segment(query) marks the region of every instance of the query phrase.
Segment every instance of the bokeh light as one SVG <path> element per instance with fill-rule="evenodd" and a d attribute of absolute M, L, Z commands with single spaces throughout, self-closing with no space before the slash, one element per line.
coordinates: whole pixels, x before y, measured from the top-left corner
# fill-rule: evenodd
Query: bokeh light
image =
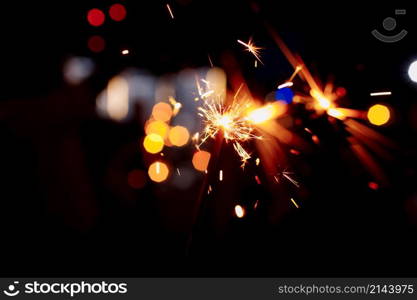
<path fill-rule="evenodd" d="M 95 35 L 96 36 L 91 36 L 88 40 L 88 47 L 90 51 L 97 53 L 102 52 L 105 48 L 105 41 L 101 36 Z"/>
<path fill-rule="evenodd" d="M 156 134 L 163 138 L 164 139 L 166 138 L 169 128 L 169 127 L 166 123 L 161 121 L 152 120 L 148 122 L 147 123 L 145 127 L 145 133 L 149 135 L 150 134 Z"/>
<path fill-rule="evenodd" d="M 146 183 L 146 173 L 143 171 L 138 169 L 134 169 L 136 170 L 133 170 L 128 173 L 127 180 L 129 186 L 134 189 L 140 189 L 144 187 Z"/>
<path fill-rule="evenodd" d="M 81 83 L 91 76 L 93 72 L 95 67 L 94 63 L 90 58 L 84 57 L 72 57 L 66 61 L 63 67 L 63 75 L 66 82 L 72 85 L 76 85 Z"/>
<path fill-rule="evenodd" d="M 93 26 L 97 27 L 102 25 L 104 23 L 105 19 L 105 14 L 99 9 L 96 8 L 89 10 L 87 15 L 87 19 L 90 25 Z"/>
<path fill-rule="evenodd" d="M 384 105 L 378 104 L 376 104 L 369 108 L 367 116 L 370 123 L 374 125 L 379 126 L 386 124 L 390 119 L 390 111 L 388 107 Z"/>
<path fill-rule="evenodd" d="M 127 14 L 125 6 L 119 3 L 115 3 L 117 4 L 114 4 L 110 7 L 109 12 L 110 18 L 115 21 L 122 21 L 126 18 L 126 14 Z"/>
<path fill-rule="evenodd" d="M 148 174 L 152 181 L 157 182 L 161 182 L 165 181 L 168 177 L 169 173 L 169 169 L 167 165 L 165 163 L 158 161 L 153 163 L 149 166 L 148 173 Z"/>
<path fill-rule="evenodd" d="M 245 209 L 240 205 L 236 205 L 234 211 L 235 209 L 235 214 L 237 218 L 243 218 L 245 215 Z"/>
<path fill-rule="evenodd" d="M 163 138 L 160 135 L 152 133 L 146 136 L 143 142 L 143 145 L 145 149 L 148 153 L 154 154 L 158 153 L 162 150 L 164 146 L 164 142 Z"/>
<path fill-rule="evenodd" d="M 162 102 L 158 102 L 160 103 L 155 104 L 152 111 L 152 115 L 155 120 L 164 121 L 162 122 L 167 122 L 171 119 L 173 112 L 171 105 L 167 104 L 169 103 Z"/>
<path fill-rule="evenodd" d="M 200 150 L 200 151 L 195 152 L 192 159 L 192 163 L 195 169 L 202 172 L 206 171 L 208 167 L 211 156 L 211 155 L 209 152 Z"/>
<path fill-rule="evenodd" d="M 294 93 L 290 87 L 283 87 L 285 88 L 278 89 L 275 93 L 275 100 L 283 101 L 288 104 L 292 103 L 294 97 Z"/>
<path fill-rule="evenodd" d="M 410 78 L 413 82 L 417 82 L 417 61 L 415 61 L 411 63 L 408 70 L 408 74 Z"/>
<path fill-rule="evenodd" d="M 129 110 L 129 89 L 127 81 L 121 76 L 116 76 L 109 81 L 107 88 L 107 99 L 106 108 L 108 116 L 116 121 L 120 121 L 126 118 L 128 114 Z"/>
<path fill-rule="evenodd" d="M 183 146 L 188 143 L 190 137 L 187 128 L 186 128 L 182 126 L 175 126 L 170 129 L 169 136 L 169 141 L 175 146 L 179 147 Z"/>

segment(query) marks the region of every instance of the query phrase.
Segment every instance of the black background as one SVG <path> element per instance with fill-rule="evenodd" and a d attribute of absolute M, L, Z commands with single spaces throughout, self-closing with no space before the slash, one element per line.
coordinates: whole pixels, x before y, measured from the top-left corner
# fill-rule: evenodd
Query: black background
<path fill-rule="evenodd" d="M 119 24 L 108 20 L 99 28 L 89 27 L 85 15 L 94 6 L 106 11 L 113 1 L 86 1 L 82 4 L 60 0 L 50 4 L 18 1 L 2 4 L 0 70 L 2 77 L 0 95 L 0 204 L 1 276 L 298 276 L 415 276 L 417 207 L 416 170 L 417 90 L 407 75 L 408 64 L 417 57 L 415 42 L 417 31 L 415 13 L 410 6 L 406 16 L 397 16 L 398 28 L 406 28 L 410 33 L 402 42 L 385 45 L 371 36 L 370 31 L 376 28 L 383 32 L 382 20 L 401 7 L 399 3 L 379 4 L 343 2 L 313 3 L 274 1 L 207 1 L 185 0 L 170 2 L 176 18 L 170 18 L 163 1 L 123 1 L 128 11 L 127 19 Z M 390 184 L 376 191 L 367 188 L 371 177 L 349 151 L 345 132 L 334 130 L 325 119 L 310 120 L 307 125 L 320 134 L 322 145 L 310 153 L 292 159 L 291 164 L 306 193 L 300 196 L 301 210 L 292 209 L 285 190 L 278 198 L 266 189 L 249 183 L 248 172 L 239 174 L 227 189 L 218 189 L 197 227 L 191 249 L 186 249 L 192 221 L 190 216 L 200 185 L 185 192 L 167 190 L 151 184 L 141 191 L 132 191 L 125 183 L 114 187 L 132 167 L 145 168 L 136 143 L 143 133 L 137 119 L 123 125 L 100 119 L 95 112 L 95 98 L 111 77 L 130 66 L 146 69 L 157 76 L 194 67 L 207 66 L 207 53 L 219 67 L 224 63 L 224 53 L 235 57 L 252 91 L 261 98 L 291 74 L 291 68 L 265 29 L 264 22 L 270 24 L 323 82 L 332 78 L 336 85 L 346 87 L 350 107 L 364 110 L 376 101 L 368 96 L 372 91 L 393 90 L 393 96 L 385 100 L 395 111 L 394 123 L 376 130 L 395 141 L 398 147 L 392 151 L 393 159 L 380 162 L 386 171 Z M 72 55 L 92 56 L 98 67 L 90 80 L 78 87 L 67 87 L 62 78 L 62 63 Z M 264 201 L 259 213 L 238 221 L 231 219 L 227 209 L 238 200 L 244 201 L 254 195 Z M 263 67 L 254 70 L 252 58 L 236 43 L 237 39 L 247 40 L 251 35 L 262 48 Z M 103 54 L 91 54 L 85 44 L 92 34 L 101 34 L 108 44 Z M 239 165 L 228 157 L 235 155 L 226 146 L 222 151 L 225 169 L 233 169 Z M 122 57 L 119 50 L 127 45 L 132 55 Z"/>

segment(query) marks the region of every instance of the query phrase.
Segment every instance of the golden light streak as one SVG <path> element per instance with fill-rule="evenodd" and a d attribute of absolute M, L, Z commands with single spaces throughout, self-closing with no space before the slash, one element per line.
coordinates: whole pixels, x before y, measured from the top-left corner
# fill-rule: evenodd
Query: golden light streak
<path fill-rule="evenodd" d="M 298 210 L 299 206 L 293 198 L 291 198 L 291 200 L 294 205 Z"/>
<path fill-rule="evenodd" d="M 335 108 L 331 108 L 327 110 L 327 114 L 335 118 L 342 120 L 344 120 L 346 117 L 343 112 L 343 111 L 339 110 L 341 109 Z"/>
<path fill-rule="evenodd" d="M 260 158 L 257 158 L 256 161 L 256 166 L 259 166 L 260 162 Z"/>
<path fill-rule="evenodd" d="M 251 111 L 247 114 L 247 118 L 250 122 L 254 124 L 258 124 L 266 122 L 275 118 L 282 114 L 284 110 L 283 106 L 278 102 L 273 102 L 262 107 L 255 109 Z"/>
<path fill-rule="evenodd" d="M 169 4 L 167 2 L 166 6 L 170 15 L 173 20 L 174 18 L 174 16 L 171 8 Z"/>
<path fill-rule="evenodd" d="M 300 65 L 296 67 L 293 73 L 289 79 L 288 82 L 289 82 L 293 83 L 292 82 L 295 77 L 295 76 L 304 68 Z M 292 84 L 291 85 L 292 87 Z"/>
<path fill-rule="evenodd" d="M 246 50 L 254 55 L 257 60 L 262 64 L 264 64 L 263 63 L 260 58 L 260 50 L 263 48 L 255 46 L 253 42 L 251 37 L 247 43 L 246 43 L 240 40 L 238 40 L 236 41 L 246 47 Z"/>

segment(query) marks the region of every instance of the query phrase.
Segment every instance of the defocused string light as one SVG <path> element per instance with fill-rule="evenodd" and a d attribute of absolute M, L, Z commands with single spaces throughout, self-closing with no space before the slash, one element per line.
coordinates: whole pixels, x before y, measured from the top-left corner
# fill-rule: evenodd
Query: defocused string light
<path fill-rule="evenodd" d="M 129 88 L 127 80 L 120 76 L 116 76 L 109 81 L 107 89 L 107 102 L 106 108 L 108 116 L 115 120 L 119 121 L 125 119 L 129 112 Z"/>
<path fill-rule="evenodd" d="M 411 63 L 408 70 L 408 74 L 410 78 L 413 82 L 417 82 L 417 61 L 415 61 Z"/>
<path fill-rule="evenodd" d="M 375 105 L 369 108 L 367 116 L 370 123 L 374 125 L 379 126 L 386 124 L 390 119 L 390 111 L 388 107 L 384 105 L 378 104 Z"/>
<path fill-rule="evenodd" d="M 145 149 L 148 153 L 154 154 L 158 153 L 162 150 L 164 146 L 164 142 L 163 138 L 160 135 L 152 133 L 146 136 L 143 142 L 143 145 Z"/>
<path fill-rule="evenodd" d="M 168 177 L 169 173 L 169 169 L 167 165 L 165 163 L 158 161 L 153 163 L 149 166 L 148 173 L 148 174 L 152 181 L 157 182 L 161 182 L 165 181 Z"/>
<path fill-rule="evenodd" d="M 87 19 L 90 25 L 93 26 L 97 27 L 103 25 L 103 24 L 105 20 L 105 14 L 100 9 L 94 8 L 90 10 L 89 10 L 87 14 Z"/>
<path fill-rule="evenodd" d="M 116 3 L 111 6 L 109 10 L 109 14 L 111 19 L 118 22 L 123 21 L 126 17 L 127 12 L 125 6 L 119 3 Z"/>
<path fill-rule="evenodd" d="M 90 51 L 97 53 L 102 52 L 105 48 L 105 41 L 101 36 L 95 35 L 93 36 L 91 36 L 88 40 L 88 47 Z"/>
<path fill-rule="evenodd" d="M 176 127 L 172 127 L 169 133 L 169 141 L 175 146 L 179 147 L 183 146 L 188 143 L 189 139 L 190 136 L 188 131 L 187 128 L 186 128 L 182 126 L 174 126 Z"/>
<path fill-rule="evenodd" d="M 155 104 L 152 111 L 152 115 L 155 120 L 163 121 L 164 122 L 168 122 L 171 118 L 173 114 L 173 111 L 171 105 L 167 103 L 163 102 L 158 102 L 160 103 Z"/>
<path fill-rule="evenodd" d="M 200 151 L 195 152 L 192 159 L 192 162 L 195 169 L 202 172 L 206 171 L 208 167 L 211 155 L 209 152 L 200 150 Z"/>
<path fill-rule="evenodd" d="M 150 134 L 156 134 L 163 138 L 164 139 L 166 138 L 168 133 L 169 127 L 165 122 L 154 120 L 150 120 L 152 121 L 148 121 L 145 126 L 145 133 L 149 135 Z"/>

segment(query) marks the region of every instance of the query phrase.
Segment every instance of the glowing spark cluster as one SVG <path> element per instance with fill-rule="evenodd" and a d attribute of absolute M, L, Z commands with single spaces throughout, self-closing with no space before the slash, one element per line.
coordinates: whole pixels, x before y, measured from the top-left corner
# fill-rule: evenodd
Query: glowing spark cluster
<path fill-rule="evenodd" d="M 213 98 L 205 99 L 204 105 L 198 109 L 199 111 L 199 115 L 203 118 L 205 126 L 200 138 L 200 142 L 196 145 L 200 146 L 210 138 L 214 138 L 221 132 L 226 142 L 231 142 L 236 152 L 239 156 L 244 166 L 245 164 L 251 157 L 247 150 L 243 147 L 242 143 L 252 139 L 261 139 L 262 137 L 254 133 L 255 129 L 250 119 L 246 115 L 246 111 L 250 105 L 249 102 L 239 103 L 238 101 L 234 101 L 231 105 L 225 106 L 221 104 Z"/>
<path fill-rule="evenodd" d="M 263 48 L 255 46 L 252 40 L 253 39 L 248 39 L 250 40 L 246 43 L 240 40 L 237 40 L 237 42 L 246 47 L 246 50 L 252 54 L 253 54 L 257 61 L 258 61 L 263 64 L 262 60 L 260 58 L 260 51 Z M 255 67 L 257 66 L 256 64 Z"/>

